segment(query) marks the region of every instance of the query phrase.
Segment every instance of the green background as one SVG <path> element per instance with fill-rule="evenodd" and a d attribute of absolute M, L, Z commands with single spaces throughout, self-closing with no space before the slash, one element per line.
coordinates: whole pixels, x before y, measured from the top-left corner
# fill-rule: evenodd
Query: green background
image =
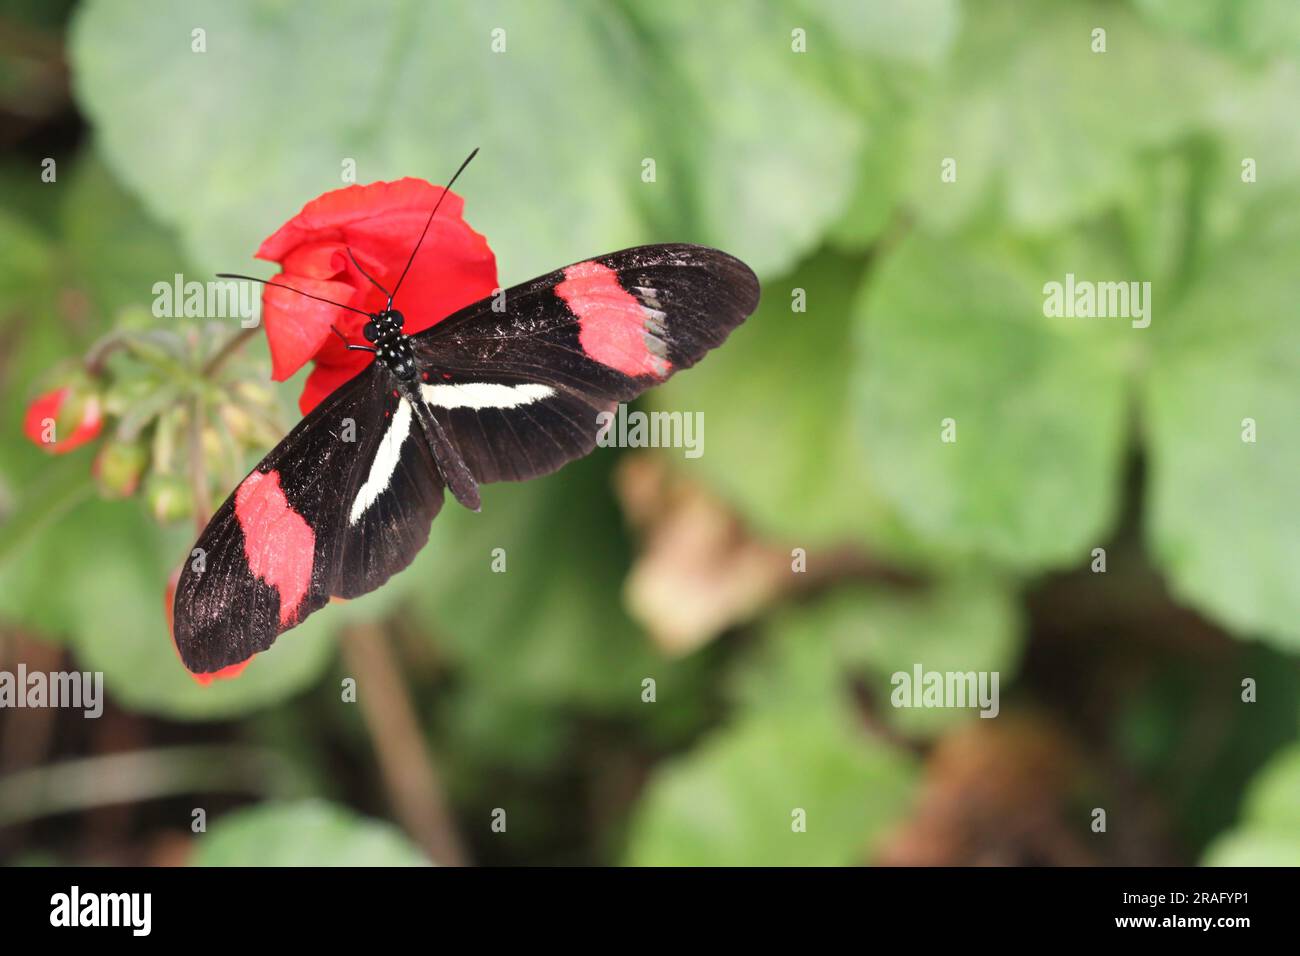
<path fill-rule="evenodd" d="M 1300 461 L 1300 8 L 1291 0 L 780 2 L 555 3 L 9 2 L 0 8 L 0 377 L 9 437 L 0 446 L 0 666 L 104 671 L 111 705 L 97 723 L 71 713 L 0 711 L 0 853 L 8 862 L 816 864 L 1300 863 L 1300 524 L 1295 513 Z M 168 646 L 163 590 L 194 534 L 190 520 L 156 521 L 142 497 L 104 501 L 91 480 L 92 449 L 50 458 L 20 437 L 24 406 L 107 331 L 155 326 L 167 348 L 208 350 L 230 333 L 218 323 L 148 317 L 153 282 L 244 269 L 260 241 L 354 165 L 361 183 L 415 175 L 440 183 L 473 146 L 482 150 L 459 184 L 467 221 L 490 240 L 504 286 L 600 252 L 658 240 L 714 244 L 748 261 L 764 284 L 760 310 L 702 365 L 646 396 L 640 407 L 704 413 L 705 452 L 604 450 L 534 483 L 486 488 L 482 515 L 447 506 L 418 562 L 377 594 L 321 612 L 230 681 L 195 685 Z M 1000 673 L 1000 715 L 890 707 L 891 674 L 923 668 Z M 1043 284 L 1065 278 L 1151 283 L 1151 323 L 1043 316 Z M 187 385 L 113 369 L 145 422 Z M 249 380 L 267 380 L 270 362 L 260 336 L 239 360 Z M 279 389 L 278 427 L 288 428 L 301 379 Z M 637 483 L 660 484 L 648 511 L 633 507 Z"/>

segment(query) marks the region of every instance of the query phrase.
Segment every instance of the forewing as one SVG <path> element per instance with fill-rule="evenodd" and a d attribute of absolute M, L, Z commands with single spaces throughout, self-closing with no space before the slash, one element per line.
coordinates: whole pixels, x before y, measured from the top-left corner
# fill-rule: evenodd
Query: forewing
<path fill-rule="evenodd" d="M 421 391 L 480 483 L 530 478 L 550 472 L 595 448 L 601 415 L 696 362 L 717 345 L 756 308 L 760 289 L 752 270 L 728 254 L 701 246 L 675 244 L 637 247 L 577 263 L 473 304 L 412 338 L 416 356 L 426 375 Z"/>

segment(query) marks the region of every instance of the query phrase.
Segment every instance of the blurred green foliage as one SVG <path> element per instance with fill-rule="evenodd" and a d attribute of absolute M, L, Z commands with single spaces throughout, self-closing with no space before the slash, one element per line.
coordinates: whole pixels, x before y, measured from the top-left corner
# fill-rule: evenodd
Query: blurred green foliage
<path fill-rule="evenodd" d="M 1244 803 L 1241 823 L 1214 842 L 1206 854 L 1206 864 L 1224 866 L 1294 866 L 1300 855 L 1300 806 L 1295 797 L 1300 790 L 1300 749 L 1293 746 L 1277 756 L 1253 781 Z"/>
<path fill-rule="evenodd" d="M 367 820 L 323 801 L 270 803 L 229 815 L 221 820 L 203 839 L 192 863 L 201 866 L 249 866 L 251 861 L 264 866 L 420 866 L 428 863 L 394 827 Z"/>
<path fill-rule="evenodd" d="M 877 2 L 609 3 L 192 3 L 87 1 L 74 10 L 66 37 L 73 93 L 90 135 L 58 158 L 58 183 L 40 183 L 37 158 L 15 154 L 0 164 L 0 320 L 6 345 L 1 383 L 12 423 L 49 374 L 150 301 L 153 282 L 242 268 L 260 241 L 355 162 L 359 182 L 418 175 L 438 182 L 472 146 L 483 150 L 463 181 L 467 220 L 491 241 L 505 286 L 604 250 L 668 239 L 717 245 L 751 263 L 764 283 L 760 311 L 700 367 L 647 396 L 647 407 L 703 412 L 708 426 L 703 458 L 655 452 L 732 509 L 749 533 L 783 551 L 804 547 L 812 570 L 848 548 L 915 581 L 841 579 L 791 600 L 774 596 L 759 618 L 687 657 L 666 657 L 625 609 L 622 585 L 638 552 L 612 491 L 616 453 L 606 451 L 529 485 L 486 488 L 481 516 L 446 507 L 416 565 L 378 592 L 313 616 L 235 679 L 197 687 L 169 647 L 162 591 L 192 538 L 190 525 L 159 527 L 140 501 L 99 501 L 84 452 L 53 460 L 19 439 L 0 444 L 0 620 L 43 641 L 65 643 L 80 667 L 101 671 L 121 708 L 174 721 L 242 720 L 240 733 L 288 751 L 332 801 L 356 792 L 327 769 L 328 736 L 359 737 L 356 717 L 339 714 L 334 636 L 379 620 L 402 638 L 423 726 L 443 760 L 458 813 L 484 829 L 490 808 L 512 804 L 513 862 L 569 857 L 649 864 L 846 864 L 870 860 L 918 809 L 928 745 L 975 719 L 972 712 L 889 708 L 890 674 L 911 669 L 1000 672 L 1004 699 L 1032 702 L 1044 689 L 1016 686 L 1027 642 L 1053 663 L 1042 633 L 1098 609 L 1087 601 L 1030 608 L 1024 596 L 1050 576 L 1087 574 L 1098 546 L 1146 562 L 1164 583 L 1112 566 L 1115 615 L 1173 645 L 1207 629 L 1264 645 L 1213 659 L 1223 678 L 1168 694 L 1152 673 L 1160 653 L 1136 665 L 1142 706 L 1115 706 L 1087 737 L 1176 802 L 1172 838 L 1191 859 L 1248 787 L 1239 825 L 1213 842 L 1208 861 L 1300 863 L 1300 780 L 1293 745 L 1250 782 L 1255 767 L 1297 730 L 1295 653 L 1300 652 L 1300 542 L 1294 506 L 1300 463 L 1300 129 L 1300 19 L 1291 0 Z M 219 820 L 198 842 L 197 863 L 419 862 L 397 833 L 323 801 L 262 805 Z M 1151 282 L 1152 323 L 1043 317 L 1043 285 L 1065 277 Z M 1230 727 L 1214 744 L 1214 784 L 1169 759 L 1185 708 L 1207 708 Z M 549 794 L 576 776 L 605 785 L 608 812 L 570 807 Z M 1239 698 L 1247 676 L 1272 696 L 1265 729 Z M 1098 649 L 1080 688 L 1133 664 Z M 1219 758 L 1244 736 L 1267 748 L 1229 767 Z M 1165 586 L 1185 612 L 1161 618 Z M 509 555 L 506 574 L 491 571 L 494 547 Z M 1192 806 L 1207 792 L 1220 803 L 1203 815 Z M 1257 422 L 1257 442 L 1241 440 L 1244 418 Z M 806 811 L 806 832 L 791 831 L 793 809 Z M 298 381 L 283 389 L 286 425 Z M 939 441 L 950 417 L 959 440 Z"/>

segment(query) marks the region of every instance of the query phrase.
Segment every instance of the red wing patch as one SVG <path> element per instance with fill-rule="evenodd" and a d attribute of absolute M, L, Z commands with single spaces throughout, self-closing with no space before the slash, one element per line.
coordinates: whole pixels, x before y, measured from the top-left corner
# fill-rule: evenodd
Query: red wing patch
<path fill-rule="evenodd" d="M 205 687 L 210 685 L 217 680 L 234 679 L 240 675 L 252 660 L 251 657 L 243 661 L 232 664 L 213 672 L 207 673 L 191 673 L 191 678 L 198 684 Z"/>
<path fill-rule="evenodd" d="M 663 335 L 663 313 L 652 304 L 644 305 L 619 284 L 617 271 L 599 263 L 588 261 L 569 266 L 564 271 L 565 280 L 555 285 L 555 292 L 579 320 L 579 344 L 590 358 L 634 378 L 648 375 L 661 380 L 667 377 L 671 370 Z"/>
<path fill-rule="evenodd" d="M 245 556 L 252 574 L 277 590 L 280 602 L 280 623 L 285 627 L 296 619 L 298 608 L 310 587 L 315 547 L 315 534 L 305 520 L 291 508 L 281 488 L 279 471 L 264 472 L 253 471 L 239 486 L 235 495 L 235 513 L 244 535 Z"/>

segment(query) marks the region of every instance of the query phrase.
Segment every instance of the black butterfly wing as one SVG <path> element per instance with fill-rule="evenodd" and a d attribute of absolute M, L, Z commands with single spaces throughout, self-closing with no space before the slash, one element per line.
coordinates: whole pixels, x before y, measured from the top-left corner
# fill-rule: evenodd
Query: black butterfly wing
<path fill-rule="evenodd" d="M 427 540 L 432 521 L 443 504 L 443 485 L 410 403 L 393 388 L 392 375 L 374 363 L 338 389 L 308 415 L 246 477 L 211 519 L 181 573 L 173 605 L 173 634 L 184 664 L 195 673 L 213 672 L 268 648 L 280 633 L 296 625 L 335 596 L 350 598 L 373 590 L 410 563 Z"/>
<path fill-rule="evenodd" d="M 473 304 L 412 338 L 417 360 L 427 376 L 420 390 L 479 483 L 532 478 L 552 471 L 595 448 L 600 415 L 697 362 L 755 310 L 759 296 L 759 281 L 743 262 L 718 250 L 687 244 L 639 246 L 572 265 Z"/>
<path fill-rule="evenodd" d="M 759 293 L 757 280 L 744 264 L 720 251 L 687 245 L 638 247 L 569 266 L 458 312 L 412 340 L 424 378 L 404 386 L 376 362 L 320 404 L 249 474 L 211 520 L 180 576 L 173 608 L 174 636 L 183 661 L 195 673 L 213 672 L 261 651 L 335 596 L 351 598 L 375 589 L 414 560 L 443 501 L 442 469 L 450 468 L 465 502 L 476 504 L 473 482 L 519 480 L 546 474 L 595 447 L 599 415 L 696 362 L 755 310 Z"/>

